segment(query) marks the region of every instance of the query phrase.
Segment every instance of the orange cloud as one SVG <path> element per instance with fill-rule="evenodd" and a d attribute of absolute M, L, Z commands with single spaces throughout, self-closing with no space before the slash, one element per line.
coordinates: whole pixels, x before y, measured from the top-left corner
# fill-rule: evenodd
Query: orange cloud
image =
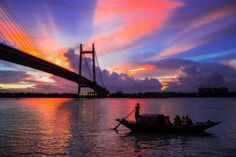
<path fill-rule="evenodd" d="M 138 66 L 134 65 L 121 65 L 111 68 L 111 72 L 112 71 L 119 73 L 126 73 L 126 74 L 134 76 L 135 74 L 142 73 L 153 70 L 154 68 L 154 66 L 152 65 L 142 65 Z"/>
<path fill-rule="evenodd" d="M 48 23 L 46 24 L 42 21 L 44 21 L 41 16 L 36 16 L 35 18 L 37 22 L 37 28 L 39 36 L 36 36 L 35 39 L 39 45 L 42 50 L 47 54 L 47 57 L 42 59 L 46 59 L 48 61 L 65 68 L 69 70 L 70 70 L 74 69 L 70 66 L 70 64 L 68 60 L 64 55 L 64 54 L 67 50 L 68 49 L 66 48 L 71 46 L 61 37 L 63 36 L 55 22 L 54 18 L 53 17 L 48 10 L 46 10 L 47 14 L 47 16 L 43 18 L 47 18 Z"/>
<path fill-rule="evenodd" d="M 29 77 L 28 77 L 24 80 L 31 82 L 29 81 L 34 81 L 48 83 L 53 83 L 57 82 L 52 78 L 53 75 L 47 73 L 43 73 L 35 71 L 33 72 L 27 72 L 27 74 L 30 74 Z"/>
<path fill-rule="evenodd" d="M 161 90 L 164 91 L 168 88 L 168 84 L 172 82 L 178 82 L 177 76 L 163 76 L 161 77 L 156 77 L 156 80 L 157 78 L 160 82 L 162 86 Z"/>
<path fill-rule="evenodd" d="M 154 0 L 149 0 L 148 2 L 145 0 L 140 0 L 136 1 L 132 0 L 129 1 L 125 0 L 116 1 L 104 0 L 98 0 L 94 18 L 94 23 L 95 27 L 104 26 L 102 27 L 110 26 L 102 32 L 100 32 L 91 38 L 91 42 L 97 42 L 101 49 L 100 48 L 99 52 L 109 52 L 115 49 L 123 46 L 134 41 L 134 40 L 138 39 L 143 36 L 150 34 L 154 31 L 158 30 L 162 25 L 170 16 L 174 9 L 178 7 L 182 6 L 182 3 L 174 1 Z"/>
<path fill-rule="evenodd" d="M 143 68 L 137 68 L 128 70 L 128 73 L 135 73 L 141 71 L 145 71 L 147 69 L 145 68 L 141 67 Z"/>
<path fill-rule="evenodd" d="M 47 58 L 48 61 L 55 64 L 65 68 L 69 70 L 73 70 L 73 66 L 72 68 L 71 65 L 68 60 L 66 56 L 65 58 L 65 55 L 64 55 L 66 51 L 66 49 L 62 49 L 55 51 L 55 53 L 54 54 L 50 54 Z"/>
<path fill-rule="evenodd" d="M 195 29 L 200 27 L 206 24 L 211 23 L 219 19 L 228 15 L 230 13 L 225 10 L 223 11 L 217 11 L 209 14 L 205 16 L 191 25 L 192 29 Z"/>
<path fill-rule="evenodd" d="M 179 54 L 184 52 L 190 50 L 198 45 L 197 43 L 196 45 L 182 46 L 184 47 L 176 48 L 171 48 L 167 49 L 164 51 L 161 52 L 157 55 L 158 59 L 160 57 L 167 57 L 167 56 Z"/>
<path fill-rule="evenodd" d="M 17 84 L 0 84 L 0 87 L 4 89 L 23 89 L 32 88 L 36 85 L 34 84 L 21 82 Z"/>
<path fill-rule="evenodd" d="M 32 44 L 29 44 L 28 39 L 23 31 L 23 30 L 18 27 L 13 23 L 8 23 L 1 21 L 0 20 L 1 34 L 6 40 L 11 43 L 18 49 L 29 54 L 43 59 L 51 62 L 58 65 L 66 68 L 71 69 L 67 60 L 64 56 L 63 53 L 66 51 L 61 52 L 61 50 L 58 50 L 57 44 L 58 46 L 59 44 L 52 39 L 46 36 L 45 37 L 45 38 L 38 40 L 39 45 L 45 45 L 43 46 L 39 46 L 44 50 L 48 48 L 49 51 L 44 51 L 44 54 L 47 54 L 47 57 L 38 52 Z M 54 47 L 52 51 L 50 51 L 51 46 L 52 47 Z M 11 31 L 8 29 L 11 28 Z M 47 53 L 47 52 L 51 52 L 52 53 Z"/>
<path fill-rule="evenodd" d="M 38 43 L 39 47 L 43 50 L 44 54 L 39 53 L 39 50 L 33 44 L 29 42 L 29 38 L 26 34 L 24 30 L 9 19 L 7 17 L 4 11 L 0 7 L 0 17 L 1 15 L 0 22 L 0 37 L 5 40 L 13 46 L 18 49 L 21 50 L 26 53 L 37 57 L 48 61 L 70 70 L 72 69 L 69 64 L 67 59 L 64 55 L 65 49 L 60 48 L 65 46 L 64 45 L 63 43 L 58 41 L 56 37 L 58 37 L 58 32 L 59 32 L 57 28 L 54 24 L 51 24 L 52 26 L 51 32 L 45 27 L 49 27 L 46 25 L 38 24 L 39 29 L 37 29 L 38 31 L 39 37 L 35 38 L 34 36 L 34 40 Z M 50 83 L 54 83 L 56 81 L 49 75 L 50 74 L 38 72 L 37 70 L 32 73 L 31 77 L 27 78 L 26 81 L 34 81 Z M 33 88 L 35 85 L 35 83 L 21 82 L 17 84 L 1 84 L 0 86 L 5 89 L 24 89 Z M 53 36 L 53 37 L 48 35 L 53 33 L 50 33 L 53 32 L 57 32 L 57 35 Z M 48 56 L 44 56 L 45 53 Z"/>
<path fill-rule="evenodd" d="M 37 28 L 39 36 L 37 37 L 34 36 L 34 40 L 36 41 L 43 52 L 44 53 L 40 53 L 39 51 L 33 43 L 29 42 L 30 38 L 21 27 L 20 27 L 14 22 L 8 18 L 5 11 L 1 7 L 0 9 L 0 16 L 1 14 L 0 23 L 0 28 L 1 28 L 0 32 L 1 38 L 5 39 L 15 47 L 20 50 L 29 54 L 43 59 L 49 61 L 53 63 L 71 70 L 72 69 L 69 64 L 67 60 L 63 55 L 65 51 L 62 52 L 62 50 L 65 50 L 65 43 L 62 42 L 59 37 L 60 33 L 56 26 L 54 21 L 50 14 L 46 17 L 49 18 L 49 25 L 46 25 L 41 22 L 40 18 L 36 18 L 38 19 L 35 21 L 39 21 L 37 25 L 38 29 Z"/>

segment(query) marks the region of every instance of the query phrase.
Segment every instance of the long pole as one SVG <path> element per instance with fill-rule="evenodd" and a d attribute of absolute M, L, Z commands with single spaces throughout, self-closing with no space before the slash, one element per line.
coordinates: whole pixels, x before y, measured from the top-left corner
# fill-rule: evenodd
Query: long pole
<path fill-rule="evenodd" d="M 126 120 L 135 110 L 135 109 L 127 115 L 124 119 Z M 119 127 L 121 123 L 119 121 L 119 124 L 113 129 L 115 130 Z"/>

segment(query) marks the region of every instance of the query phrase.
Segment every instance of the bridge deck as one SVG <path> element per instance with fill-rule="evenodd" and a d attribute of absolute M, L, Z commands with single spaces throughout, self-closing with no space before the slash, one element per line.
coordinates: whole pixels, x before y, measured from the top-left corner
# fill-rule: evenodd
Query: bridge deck
<path fill-rule="evenodd" d="M 3 60 L 21 65 L 29 67 L 35 69 L 52 74 L 71 81 L 75 82 L 79 84 L 84 85 L 90 88 L 95 90 L 98 93 L 108 93 L 108 91 L 106 89 L 84 77 L 79 75 L 64 68 L 44 60 L 28 54 L 19 50 L 18 50 L 2 44 L 0 44 L 0 59 Z"/>

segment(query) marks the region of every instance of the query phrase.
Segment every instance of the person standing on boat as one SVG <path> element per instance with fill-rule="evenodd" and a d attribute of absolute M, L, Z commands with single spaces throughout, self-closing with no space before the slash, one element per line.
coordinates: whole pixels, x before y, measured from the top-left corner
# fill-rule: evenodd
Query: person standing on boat
<path fill-rule="evenodd" d="M 139 115 L 140 105 L 138 102 L 135 108 L 135 118 L 137 125 L 138 123 Z"/>

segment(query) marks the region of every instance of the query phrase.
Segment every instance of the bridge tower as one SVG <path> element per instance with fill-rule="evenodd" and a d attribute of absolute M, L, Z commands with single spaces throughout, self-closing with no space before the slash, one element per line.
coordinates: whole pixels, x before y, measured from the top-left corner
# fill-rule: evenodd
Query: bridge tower
<path fill-rule="evenodd" d="M 91 54 L 92 56 L 92 70 L 93 74 L 92 76 L 94 87 L 94 92 L 96 92 L 95 86 L 96 84 L 96 78 L 95 63 L 95 47 L 93 42 L 92 47 L 92 51 L 85 51 L 83 50 L 83 46 L 84 45 L 80 44 L 80 54 L 79 69 L 79 74 L 81 77 L 82 71 L 82 66 L 83 54 Z M 78 87 L 78 94 L 79 96 L 81 92 L 81 88 L 84 87 L 89 87 L 85 84 L 79 84 Z"/>

